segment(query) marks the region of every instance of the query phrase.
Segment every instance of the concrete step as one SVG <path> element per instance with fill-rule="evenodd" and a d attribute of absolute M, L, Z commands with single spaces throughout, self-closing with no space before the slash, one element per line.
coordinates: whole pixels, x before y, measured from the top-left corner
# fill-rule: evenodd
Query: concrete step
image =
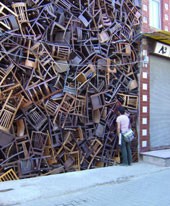
<path fill-rule="evenodd" d="M 144 152 L 140 154 L 141 158 L 141 160 L 143 160 L 145 162 L 157 165 L 166 167 L 170 166 L 170 149 L 165 149 L 163 150 L 158 150 L 154 151 Z"/>

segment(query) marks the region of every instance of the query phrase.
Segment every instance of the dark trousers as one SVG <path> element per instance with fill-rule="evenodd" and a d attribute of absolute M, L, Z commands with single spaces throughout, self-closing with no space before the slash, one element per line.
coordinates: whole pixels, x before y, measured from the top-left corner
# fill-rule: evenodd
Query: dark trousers
<path fill-rule="evenodd" d="M 122 135 L 121 150 L 121 152 L 122 164 L 129 165 L 132 163 L 132 156 L 131 147 L 131 143 L 129 142 L 125 142 L 124 137 L 123 139 L 123 135 Z"/>

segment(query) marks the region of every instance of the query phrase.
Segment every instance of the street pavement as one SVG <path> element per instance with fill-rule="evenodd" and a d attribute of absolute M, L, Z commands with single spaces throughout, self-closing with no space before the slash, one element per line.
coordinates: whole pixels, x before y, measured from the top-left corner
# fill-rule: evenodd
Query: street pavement
<path fill-rule="evenodd" d="M 76 172 L 33 178 L 15 181 L 11 181 L 0 183 L 0 206 L 10 206 L 14 205 L 23 206 L 170 206 L 170 167 L 162 167 L 142 162 L 133 163 L 133 166 L 113 166 Z"/>

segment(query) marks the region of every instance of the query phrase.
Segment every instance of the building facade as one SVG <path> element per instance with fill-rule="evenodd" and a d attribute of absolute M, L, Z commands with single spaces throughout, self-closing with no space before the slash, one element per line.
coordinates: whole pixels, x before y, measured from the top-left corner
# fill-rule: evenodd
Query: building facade
<path fill-rule="evenodd" d="M 170 147 L 170 141 L 168 136 L 170 132 L 170 120 L 169 115 L 170 111 L 169 107 L 170 87 L 170 54 L 170 21 L 169 23 L 170 15 L 170 2 L 167 0 L 143 0 L 142 7 L 142 13 L 143 17 L 142 26 L 142 34 L 141 57 L 140 87 L 139 127 L 139 137 L 140 152 L 168 148 Z"/>

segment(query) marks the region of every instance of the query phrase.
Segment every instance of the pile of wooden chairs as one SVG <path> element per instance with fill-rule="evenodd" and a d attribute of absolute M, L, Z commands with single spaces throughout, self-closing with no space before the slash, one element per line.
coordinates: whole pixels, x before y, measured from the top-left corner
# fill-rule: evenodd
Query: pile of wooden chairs
<path fill-rule="evenodd" d="M 123 105 L 127 110 L 132 121 L 133 129 L 136 133 L 136 122 L 138 107 L 138 81 L 137 76 L 139 72 L 139 54 L 141 11 L 138 0 L 92 0 L 88 1 L 82 0 L 28 0 L 20 2 L 15 0 L 11 1 L 1 0 L 0 5 L 0 175 L 3 175 L 2 182 L 5 178 L 5 174 L 9 175 L 11 171 L 14 179 L 32 177 L 93 168 L 113 165 L 120 162 L 120 152 L 117 144 L 116 125 L 117 109 L 118 105 Z M 132 143 L 133 161 L 138 161 L 137 144 L 137 138 Z"/>

